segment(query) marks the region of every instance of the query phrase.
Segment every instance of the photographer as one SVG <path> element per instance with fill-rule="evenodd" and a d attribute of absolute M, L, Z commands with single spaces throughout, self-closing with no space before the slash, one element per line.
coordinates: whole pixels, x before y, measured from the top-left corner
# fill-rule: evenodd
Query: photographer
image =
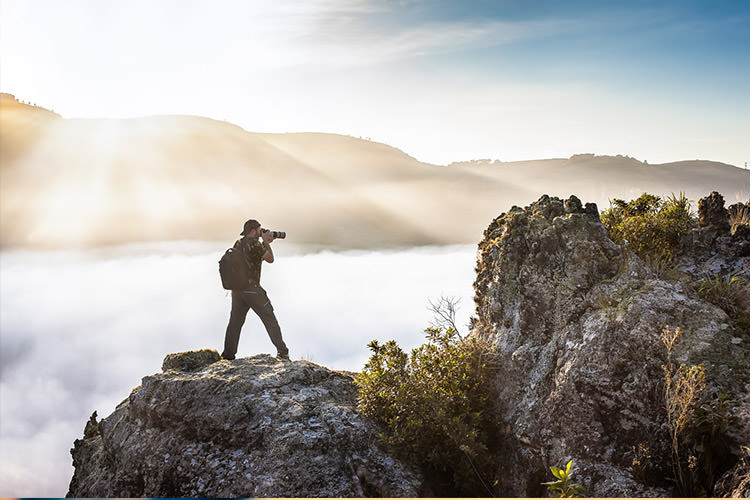
<path fill-rule="evenodd" d="M 223 359 L 230 360 L 235 359 L 240 335 L 248 310 L 252 309 L 261 319 L 273 344 L 277 350 L 277 357 L 284 360 L 289 360 L 288 349 L 283 340 L 280 327 L 274 313 L 273 307 L 265 291 L 260 285 L 261 265 L 263 261 L 274 263 L 274 257 L 271 244 L 276 235 L 283 237 L 283 233 L 277 233 L 262 229 L 260 224 L 257 220 L 251 219 L 245 223 L 241 234 L 243 237 L 235 243 L 234 249 L 242 252 L 249 271 L 249 277 L 246 288 L 239 290 L 232 290 L 232 304 L 229 322 L 226 331 L 224 349 L 221 355 Z"/>

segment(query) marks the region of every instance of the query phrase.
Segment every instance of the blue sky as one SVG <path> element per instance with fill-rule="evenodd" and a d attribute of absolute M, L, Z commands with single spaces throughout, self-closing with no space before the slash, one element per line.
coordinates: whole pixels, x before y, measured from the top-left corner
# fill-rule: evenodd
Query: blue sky
<path fill-rule="evenodd" d="M 657 2 L 449 1 L 297 0 L 282 2 L 226 0 L 214 2 L 203 0 L 147 2 L 2 0 L 0 4 L 0 88 L 21 98 L 53 108 L 66 117 L 125 117 L 169 113 L 202 115 L 233 122 L 253 132 L 321 131 L 367 137 L 396 146 L 421 160 L 438 163 L 477 158 L 511 160 L 569 156 L 574 153 L 627 154 L 652 163 L 697 158 L 722 161 L 741 166 L 750 159 L 746 129 L 750 100 L 746 88 L 750 78 L 750 2 Z"/>

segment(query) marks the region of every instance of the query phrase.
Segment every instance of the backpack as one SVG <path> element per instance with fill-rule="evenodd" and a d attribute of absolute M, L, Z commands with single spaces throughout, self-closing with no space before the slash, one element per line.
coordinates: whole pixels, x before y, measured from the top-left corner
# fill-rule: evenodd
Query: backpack
<path fill-rule="evenodd" d="M 245 289 L 248 285 L 249 275 L 249 271 L 239 239 L 233 247 L 228 249 L 224 254 L 219 261 L 219 272 L 223 288 L 229 290 L 240 290 Z"/>

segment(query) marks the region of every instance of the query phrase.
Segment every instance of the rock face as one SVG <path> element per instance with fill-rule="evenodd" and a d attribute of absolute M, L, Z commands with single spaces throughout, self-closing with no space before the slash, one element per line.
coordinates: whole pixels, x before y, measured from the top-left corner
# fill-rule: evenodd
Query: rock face
<path fill-rule="evenodd" d="M 76 440 L 72 451 L 75 472 L 70 484 L 69 497 L 266 497 L 377 496 L 404 497 L 419 495 L 423 479 L 417 472 L 382 451 L 377 444 L 378 430 L 356 412 L 356 388 L 350 375 L 329 370 L 306 361 L 283 362 L 266 355 L 228 361 L 219 359 L 215 351 L 199 351 L 166 356 L 163 372 L 147 377 L 111 415 L 98 423 L 94 414 L 87 424 L 83 439 Z"/>
<path fill-rule="evenodd" d="M 507 429 L 500 475 L 510 480 L 500 488 L 508 496 L 540 496 L 545 493 L 539 482 L 553 480 L 547 466 L 561 466 L 573 458 L 575 478 L 595 496 L 669 496 L 669 483 L 642 484 L 632 466 L 638 446 L 650 454 L 650 477 L 669 476 L 670 455 L 661 386 L 667 350 L 659 338 L 665 325 L 681 328 L 684 333 L 671 354 L 678 362 L 706 364 L 710 391 L 721 391 L 740 396 L 747 391 L 750 338 L 739 337 L 724 311 L 700 299 L 690 286 L 680 281 L 660 281 L 628 247 L 612 243 L 594 205 L 585 206 L 574 196 L 565 201 L 545 196 L 524 209 L 516 207 L 492 221 L 479 245 L 475 287 L 476 315 L 472 330 L 494 343 L 499 368 L 497 412 Z M 750 404 L 745 397 L 736 432 L 745 443 L 750 442 Z"/>
<path fill-rule="evenodd" d="M 725 202 L 723 196 L 717 192 L 713 192 L 708 196 L 700 200 L 698 205 L 699 223 L 699 227 L 713 227 L 719 232 L 729 232 L 730 228 L 729 219 L 729 215 L 727 211 L 724 207 Z"/>

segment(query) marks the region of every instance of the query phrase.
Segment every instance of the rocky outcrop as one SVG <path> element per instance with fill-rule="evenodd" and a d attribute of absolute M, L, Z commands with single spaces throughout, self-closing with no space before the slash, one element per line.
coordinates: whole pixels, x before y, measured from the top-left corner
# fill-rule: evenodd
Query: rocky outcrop
<path fill-rule="evenodd" d="M 700 200 L 698 212 L 699 217 L 698 226 L 683 242 L 684 251 L 676 258 L 674 263 L 677 269 L 697 279 L 715 275 L 726 277 L 740 276 L 750 278 L 750 204 L 737 203 L 726 209 L 722 195 L 713 191 L 710 195 Z"/>
<path fill-rule="evenodd" d="M 332 371 L 306 361 L 283 362 L 266 355 L 228 361 L 220 360 L 216 351 L 199 351 L 166 356 L 163 372 L 147 377 L 109 417 L 97 422 L 95 413 L 87 424 L 83 438 L 76 440 L 72 453 L 75 472 L 70 484 L 68 497 L 315 497 L 374 496 L 405 497 L 418 495 L 422 486 L 421 475 L 381 450 L 378 444 L 378 430 L 356 412 L 356 388 L 350 374 Z"/>
<path fill-rule="evenodd" d="M 724 207 L 725 202 L 723 196 L 717 192 L 712 192 L 710 195 L 700 200 L 698 204 L 699 227 L 708 227 L 712 228 L 718 233 L 730 231 L 729 216 L 728 212 Z"/>
<path fill-rule="evenodd" d="M 539 482 L 552 479 L 546 467 L 574 460 L 575 480 L 586 485 L 594 496 L 669 496 L 671 485 L 664 478 L 671 475 L 662 387 L 666 349 L 660 338 L 664 326 L 680 327 L 684 333 L 671 354 L 680 363 L 705 363 L 709 380 L 708 391 L 720 391 L 739 396 L 747 389 L 750 339 L 735 330 L 725 312 L 701 299 L 685 282 L 660 280 L 627 246 L 613 243 L 599 220 L 596 207 L 572 197 L 565 201 L 545 196 L 526 208 L 514 207 L 491 222 L 479 246 L 475 287 L 476 315 L 472 331 L 494 343 L 499 373 L 497 411 L 506 428 L 501 477 L 508 479 L 500 490 L 512 496 L 541 496 L 544 492 Z M 750 442 L 750 417 L 747 400 L 738 411 L 740 421 L 734 430 L 744 442 Z M 642 463 L 648 454 L 648 480 L 633 466 L 634 461 Z"/>

